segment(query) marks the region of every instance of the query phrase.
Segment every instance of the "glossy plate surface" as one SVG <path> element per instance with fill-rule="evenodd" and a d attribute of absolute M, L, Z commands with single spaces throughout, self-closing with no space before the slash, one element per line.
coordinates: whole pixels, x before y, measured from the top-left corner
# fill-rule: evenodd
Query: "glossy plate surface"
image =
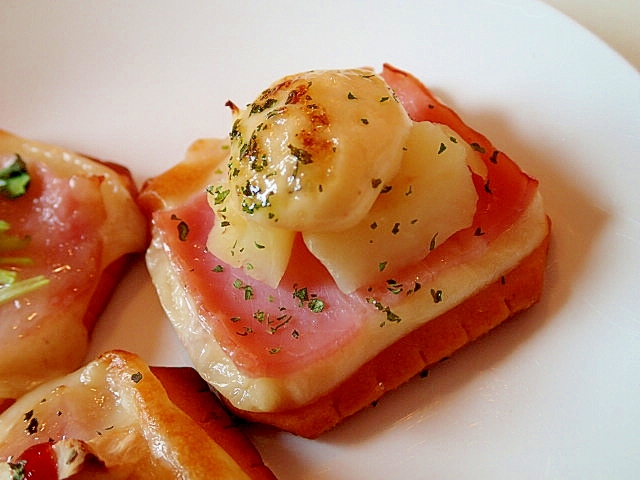
<path fill-rule="evenodd" d="M 553 238 L 543 302 L 432 370 L 427 378 L 415 380 L 319 440 L 309 441 L 256 428 L 251 432 L 267 462 L 281 479 L 430 478 L 634 478 L 640 471 L 640 294 L 640 161 L 640 75 L 599 40 L 552 9 L 532 0 L 492 1 L 433 0 L 413 3 L 386 1 L 358 2 L 198 2 L 19 2 L 4 6 L 0 32 L 0 128 L 128 165 L 139 183 L 177 163 L 192 140 L 203 136 L 225 136 L 230 128 L 226 99 L 245 104 L 273 80 L 296 71 L 369 65 L 379 68 L 387 61 L 418 76 L 463 117 L 538 179 L 553 223 Z M 97 328 L 89 357 L 113 347 L 134 350 L 152 363 L 174 365 L 189 363 L 162 311 L 142 262 L 137 263 L 122 283 Z"/>

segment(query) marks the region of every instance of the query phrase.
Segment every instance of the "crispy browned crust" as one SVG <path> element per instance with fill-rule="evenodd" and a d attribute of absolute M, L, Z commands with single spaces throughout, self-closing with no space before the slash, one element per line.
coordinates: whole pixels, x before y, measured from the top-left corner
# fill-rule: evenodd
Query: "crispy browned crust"
<path fill-rule="evenodd" d="M 209 436 L 212 440 L 221 445 L 250 478 L 257 480 L 264 480 L 276 478 L 269 468 L 265 466 L 259 453 L 247 437 L 238 427 L 211 391 L 206 383 L 193 368 L 185 367 L 150 367 L 151 371 L 162 383 L 171 401 L 197 423 Z"/>
<path fill-rule="evenodd" d="M 293 410 L 274 412 L 250 412 L 238 409 L 225 400 L 226 405 L 235 415 L 250 421 L 271 425 L 307 438 L 314 438 L 333 428 L 346 418 L 369 406 L 389 391 L 393 390 L 469 343 L 475 340 L 517 313 L 536 303 L 541 296 L 549 242 L 549 234 L 541 244 L 517 266 L 499 279 L 462 303 L 397 341 L 361 367 L 330 393 L 309 404 Z"/>
<path fill-rule="evenodd" d="M 169 207 L 173 203 L 181 203 L 185 201 L 195 192 L 203 190 L 206 186 L 210 174 L 216 167 L 218 160 L 226 154 L 219 147 L 220 141 L 213 139 L 200 139 L 193 142 L 188 149 L 185 159 L 168 170 L 157 176 L 146 180 L 141 189 L 137 201 L 143 213 L 150 218 L 152 213 L 157 210 Z"/>

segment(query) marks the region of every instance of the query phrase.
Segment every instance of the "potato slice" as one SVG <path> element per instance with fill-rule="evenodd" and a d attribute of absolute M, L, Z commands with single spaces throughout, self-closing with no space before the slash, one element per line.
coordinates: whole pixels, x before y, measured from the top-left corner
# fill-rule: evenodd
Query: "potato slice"
<path fill-rule="evenodd" d="M 311 71 L 287 77 L 274 83 L 243 111 L 232 105 L 236 117 L 231 134 L 231 155 L 228 172 L 234 199 L 255 222 L 296 231 L 337 231 L 352 227 L 362 219 L 377 197 L 383 185 L 396 175 L 402 158 L 402 149 L 411 126 L 411 120 L 383 79 L 369 69 Z"/>
<path fill-rule="evenodd" d="M 388 279 L 395 272 L 424 258 L 430 251 L 457 231 L 470 226 L 475 212 L 477 196 L 468 164 L 475 163 L 477 153 L 448 127 L 428 122 L 420 122 L 413 125 L 407 141 L 400 172 L 389 184 L 384 186 L 382 192 L 364 219 L 348 231 L 336 232 L 303 232 L 303 238 L 308 248 L 327 268 L 342 291 L 348 293 L 365 286 Z"/>

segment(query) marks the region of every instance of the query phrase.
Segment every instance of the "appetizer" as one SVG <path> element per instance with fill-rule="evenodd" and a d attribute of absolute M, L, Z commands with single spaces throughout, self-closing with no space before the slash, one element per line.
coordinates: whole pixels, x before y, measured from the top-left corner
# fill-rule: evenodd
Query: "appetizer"
<path fill-rule="evenodd" d="M 102 162 L 53 146 L 21 138 L 0 130 L 0 319 L 0 399 L 6 403 L 46 380 L 74 370 L 84 361 L 91 330 L 131 256 L 144 251 L 148 242 L 148 226 L 135 201 L 137 193 L 129 171 L 116 164 Z"/>
<path fill-rule="evenodd" d="M 227 406 L 238 416 L 314 438 L 535 302 L 541 295 L 550 227 L 536 181 L 432 95 L 430 91 L 411 75 L 386 64 L 380 75 L 369 69 L 311 71 L 285 77 L 272 84 L 243 109 L 228 101 L 233 118 L 228 139 L 200 139 L 191 146 L 183 162 L 144 184 L 139 201 L 152 221 L 152 240 L 145 259 L 163 306 L 202 377 L 217 390 Z"/>
<path fill-rule="evenodd" d="M 275 479 L 249 440 L 233 423 L 204 382 L 192 368 L 150 367 L 136 355 L 122 351 L 110 351 L 72 373 L 41 385 L 22 397 L 0 416 L 0 475 L 4 472 L 7 478 L 129 478 Z"/>

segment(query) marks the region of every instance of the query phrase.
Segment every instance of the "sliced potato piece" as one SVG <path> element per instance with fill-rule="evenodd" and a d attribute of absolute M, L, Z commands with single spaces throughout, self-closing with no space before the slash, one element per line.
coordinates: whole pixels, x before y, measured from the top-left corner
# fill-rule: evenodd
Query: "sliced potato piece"
<path fill-rule="evenodd" d="M 368 68 L 348 70 L 312 71 L 287 77 L 275 83 L 242 111 L 232 105 L 236 118 L 231 134 L 231 156 L 229 166 L 229 178 L 234 199 L 255 222 L 296 231 L 337 231 L 352 227 L 364 217 L 385 184 L 397 174 L 402 156 L 402 150 L 411 125 L 409 117 L 383 79 Z"/>
<path fill-rule="evenodd" d="M 395 272 L 422 259 L 434 248 L 458 230 L 470 226 L 475 212 L 477 197 L 468 163 L 475 162 L 476 152 L 450 129 L 445 126 L 428 122 L 415 123 L 406 142 L 406 149 L 399 174 L 387 185 L 363 220 L 350 230 L 341 232 L 303 232 L 304 241 L 311 252 L 327 267 L 341 290 L 348 293 L 364 286 L 388 279 Z"/>
<path fill-rule="evenodd" d="M 252 277 L 274 288 L 277 286 L 287 267 L 295 236 L 295 232 L 255 222 L 240 210 L 235 202 L 227 201 L 231 187 L 225 182 L 221 182 L 209 188 L 208 201 L 216 216 L 214 225 L 208 237 L 207 246 L 208 251 L 229 265 L 236 268 L 242 268 Z"/>

